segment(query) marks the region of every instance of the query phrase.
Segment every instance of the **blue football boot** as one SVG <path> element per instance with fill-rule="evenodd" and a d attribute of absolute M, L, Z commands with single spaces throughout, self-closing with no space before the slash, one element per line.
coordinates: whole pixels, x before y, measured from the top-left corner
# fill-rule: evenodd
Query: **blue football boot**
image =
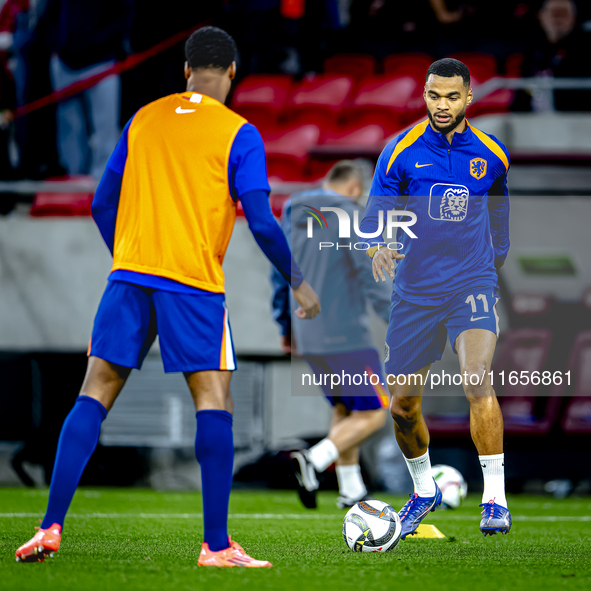
<path fill-rule="evenodd" d="M 506 535 L 509 532 L 512 525 L 512 520 L 511 515 L 508 509 L 497 504 L 492 500 L 479 506 L 484 508 L 481 513 L 482 517 L 480 524 L 480 530 L 485 536 L 489 535 L 493 535 L 499 532 Z"/>
<path fill-rule="evenodd" d="M 434 497 L 419 497 L 417 493 L 410 494 L 410 499 L 403 507 L 399 513 L 402 526 L 402 530 L 401 539 L 404 540 L 409 535 L 413 535 L 421 522 L 430 511 L 435 511 L 436 507 L 440 505 L 442 501 L 442 494 L 440 489 L 435 482 L 436 491 Z"/>

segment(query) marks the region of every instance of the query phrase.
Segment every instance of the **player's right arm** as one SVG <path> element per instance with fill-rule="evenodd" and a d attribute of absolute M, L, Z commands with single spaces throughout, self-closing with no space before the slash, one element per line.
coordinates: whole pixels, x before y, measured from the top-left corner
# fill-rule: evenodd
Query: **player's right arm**
<path fill-rule="evenodd" d="M 93 218 L 109 250 L 113 254 L 116 221 L 121 189 L 122 181 L 128 150 L 128 132 L 133 116 L 127 123 L 117 144 L 109 159 L 94 196 L 91 208 Z"/>
<path fill-rule="evenodd" d="M 396 162 L 388 169 L 389 160 L 394 150 L 396 143 L 395 141 L 387 145 L 380 156 L 377 163 L 364 216 L 359 228 L 360 232 L 367 234 L 375 233 L 379 227 L 379 216 L 381 210 L 385 224 L 387 212 L 395 208 L 401 185 L 401 180 Z M 386 281 L 384 271 L 392 278 L 394 278 L 395 260 L 401 260 L 406 256 L 388 248 L 380 236 L 372 239 L 359 238 L 359 242 L 368 242 L 373 245 L 365 251 L 372 259 L 372 271 L 375 282 Z"/>
<path fill-rule="evenodd" d="M 270 261 L 279 271 L 292 288 L 294 297 L 301 307 L 294 312 L 301 318 L 314 318 L 320 311 L 320 303 L 317 295 L 305 280 L 297 264 L 291 254 L 286 237 L 272 214 L 268 196 L 270 191 L 266 174 L 266 159 L 262 139 L 255 127 L 247 123 L 238 131 L 231 150 L 228 173 L 230 181 L 232 197 L 236 200 L 240 199 L 249 227 L 258 245 Z"/>

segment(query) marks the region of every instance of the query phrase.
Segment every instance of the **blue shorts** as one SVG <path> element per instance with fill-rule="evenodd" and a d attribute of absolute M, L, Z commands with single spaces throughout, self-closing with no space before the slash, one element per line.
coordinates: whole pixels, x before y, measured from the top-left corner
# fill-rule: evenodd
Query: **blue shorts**
<path fill-rule="evenodd" d="M 389 395 L 384 386 L 385 382 L 379 359 L 378 353 L 374 348 L 362 350 L 322 355 L 303 355 L 304 359 L 310 366 L 314 375 L 314 383 L 319 383 L 328 401 L 334 406 L 338 403 L 342 403 L 348 410 L 355 411 L 373 410 L 388 407 L 390 402 Z M 331 374 L 342 377 L 341 383 L 331 388 Z M 360 376 L 357 381 L 361 380 L 360 385 L 355 385 L 353 381 L 355 376 Z M 345 376 L 350 376 L 350 380 Z M 374 382 L 373 386 L 370 380 Z"/>
<path fill-rule="evenodd" d="M 194 293 L 184 293 L 165 291 L 117 281 L 110 281 L 104 293 L 95 318 L 89 354 L 121 366 L 139 369 L 157 334 L 165 372 L 189 372 L 209 370 L 235 370 L 236 360 L 230 329 L 224 294 L 201 291 Z"/>
<path fill-rule="evenodd" d="M 390 317 L 385 347 L 385 370 L 388 375 L 409 375 L 441 359 L 448 338 L 455 354 L 455 343 L 459 334 L 470 329 L 483 329 L 488 330 L 499 336 L 499 321 L 495 306 L 500 298 L 490 289 L 480 289 L 476 288 L 453 297 L 442 306 L 420 306 L 401 299 L 397 293 L 393 292 Z"/>

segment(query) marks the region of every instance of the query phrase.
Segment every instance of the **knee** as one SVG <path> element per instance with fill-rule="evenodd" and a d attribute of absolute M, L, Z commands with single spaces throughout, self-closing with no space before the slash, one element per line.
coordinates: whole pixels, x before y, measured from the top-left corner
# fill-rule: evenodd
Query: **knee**
<path fill-rule="evenodd" d="M 420 400 L 410 398 L 393 396 L 391 400 L 390 411 L 392 417 L 398 425 L 407 424 L 414 424 L 420 419 L 421 413 L 421 405 Z"/>
<path fill-rule="evenodd" d="M 463 385 L 465 393 L 470 403 L 477 403 L 486 397 L 491 395 L 490 378 L 488 374 L 488 370 L 485 364 L 477 363 L 462 369 Z"/>

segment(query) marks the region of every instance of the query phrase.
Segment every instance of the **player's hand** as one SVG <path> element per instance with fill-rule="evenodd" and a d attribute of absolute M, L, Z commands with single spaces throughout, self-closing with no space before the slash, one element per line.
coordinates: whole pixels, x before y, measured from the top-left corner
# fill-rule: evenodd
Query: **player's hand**
<path fill-rule="evenodd" d="M 494 265 L 496 270 L 498 271 L 503 267 L 505 260 L 495 260 L 495 261 Z"/>
<path fill-rule="evenodd" d="M 293 295 L 300 306 L 295 312 L 296 316 L 302 319 L 312 319 L 321 311 L 319 299 L 316 293 L 306 281 L 304 280 L 298 288 L 293 290 Z"/>
<path fill-rule="evenodd" d="M 388 248 L 379 248 L 375 253 L 372 259 L 372 271 L 374 279 L 378 284 L 380 279 L 384 283 L 386 280 L 383 270 L 385 269 L 388 275 L 393 279 L 395 266 L 394 260 L 402 260 L 406 256 Z"/>
<path fill-rule="evenodd" d="M 281 347 L 282 351 L 286 354 L 290 354 L 292 355 L 299 356 L 299 353 L 298 353 L 294 335 L 285 335 L 281 336 Z"/>

